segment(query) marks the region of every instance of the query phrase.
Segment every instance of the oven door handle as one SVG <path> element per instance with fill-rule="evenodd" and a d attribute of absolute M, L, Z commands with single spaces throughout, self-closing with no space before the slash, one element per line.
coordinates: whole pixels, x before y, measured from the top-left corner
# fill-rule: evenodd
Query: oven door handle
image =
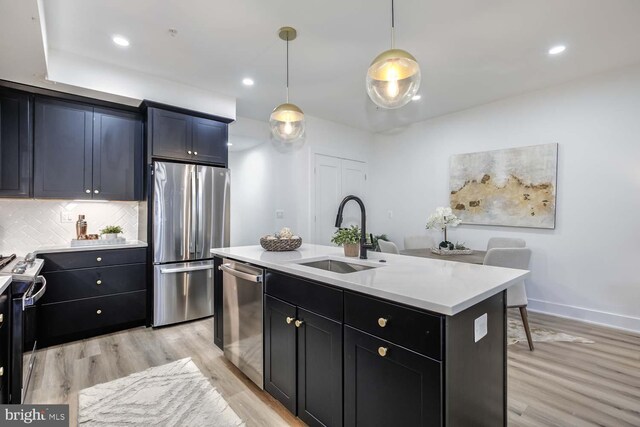
<path fill-rule="evenodd" d="M 32 285 L 25 293 L 22 299 L 23 311 L 28 307 L 32 306 L 45 294 L 46 290 L 47 284 L 46 280 L 44 276 L 37 276 L 37 277 Z M 38 291 L 36 294 L 32 295 L 33 290 L 37 283 L 42 283 L 42 287 Z"/>

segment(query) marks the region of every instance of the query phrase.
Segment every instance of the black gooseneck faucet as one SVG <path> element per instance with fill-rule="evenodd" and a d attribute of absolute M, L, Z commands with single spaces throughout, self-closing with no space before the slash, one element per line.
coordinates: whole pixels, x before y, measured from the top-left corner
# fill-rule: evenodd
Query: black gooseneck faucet
<path fill-rule="evenodd" d="M 361 228 L 360 251 L 360 259 L 367 259 L 367 249 L 373 249 L 373 245 L 366 242 L 366 212 L 364 204 L 362 200 L 358 197 L 353 195 L 349 195 L 344 198 L 341 202 L 339 206 L 335 224 L 335 227 L 340 228 L 343 220 L 343 210 L 346 203 L 352 200 L 358 203 L 361 211 Z"/>

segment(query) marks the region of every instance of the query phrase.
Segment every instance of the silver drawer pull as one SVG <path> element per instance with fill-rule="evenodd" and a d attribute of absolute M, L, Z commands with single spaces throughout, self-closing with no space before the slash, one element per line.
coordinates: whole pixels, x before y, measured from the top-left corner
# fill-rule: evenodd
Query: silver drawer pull
<path fill-rule="evenodd" d="M 196 152 L 194 152 L 194 155 L 198 155 L 198 153 Z"/>
<path fill-rule="evenodd" d="M 4 374 L 4 367 L 0 367 L 0 376 L 3 376 Z"/>
<path fill-rule="evenodd" d="M 101 280 L 97 280 L 96 283 L 97 285 L 101 285 L 102 283 L 102 281 Z"/>
<path fill-rule="evenodd" d="M 102 314 L 102 310 L 100 309 L 99 309 L 95 312 L 99 315 Z"/>
<path fill-rule="evenodd" d="M 2 314 L 0 314 L 0 325 L 2 325 L 4 321 L 4 315 Z"/>
<path fill-rule="evenodd" d="M 97 262 L 101 262 L 102 260 L 102 258 L 101 257 L 97 257 L 96 260 Z"/>
<path fill-rule="evenodd" d="M 85 192 L 85 193 L 90 194 L 91 192 L 91 190 L 90 189 L 86 189 Z"/>

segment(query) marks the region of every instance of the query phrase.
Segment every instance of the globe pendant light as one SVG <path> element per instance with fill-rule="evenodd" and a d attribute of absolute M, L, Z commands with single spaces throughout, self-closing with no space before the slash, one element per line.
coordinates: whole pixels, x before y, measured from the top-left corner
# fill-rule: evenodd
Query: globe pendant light
<path fill-rule="evenodd" d="M 270 119 L 270 126 L 273 137 L 282 142 L 291 143 L 303 138 L 305 131 L 305 119 L 303 111 L 297 106 L 289 102 L 289 41 L 293 41 L 296 37 L 297 33 L 295 29 L 291 27 L 284 27 L 279 30 L 279 37 L 286 42 L 286 103 L 280 105 L 275 108 L 271 114 Z"/>
<path fill-rule="evenodd" d="M 418 91 L 421 80 L 421 74 L 419 65 L 414 57 L 409 53 L 403 50 L 395 48 L 395 28 L 394 1 L 391 0 L 391 49 L 381 53 L 375 58 L 368 69 L 366 81 L 367 92 L 372 101 L 381 108 L 392 109 L 399 108 L 407 104 Z"/>

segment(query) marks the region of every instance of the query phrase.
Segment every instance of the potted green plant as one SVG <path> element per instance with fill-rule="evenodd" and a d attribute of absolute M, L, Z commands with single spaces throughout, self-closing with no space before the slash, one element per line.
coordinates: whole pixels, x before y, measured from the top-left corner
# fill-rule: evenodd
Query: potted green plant
<path fill-rule="evenodd" d="M 122 234 L 123 230 L 121 226 L 107 226 L 100 230 L 101 238 L 109 240 L 118 238 L 118 234 Z"/>
<path fill-rule="evenodd" d="M 339 228 L 335 233 L 331 240 L 334 244 L 340 245 L 344 247 L 344 252 L 346 257 L 357 257 L 359 254 L 359 247 L 361 235 L 361 232 L 358 226 L 353 225 L 347 228 Z"/>

